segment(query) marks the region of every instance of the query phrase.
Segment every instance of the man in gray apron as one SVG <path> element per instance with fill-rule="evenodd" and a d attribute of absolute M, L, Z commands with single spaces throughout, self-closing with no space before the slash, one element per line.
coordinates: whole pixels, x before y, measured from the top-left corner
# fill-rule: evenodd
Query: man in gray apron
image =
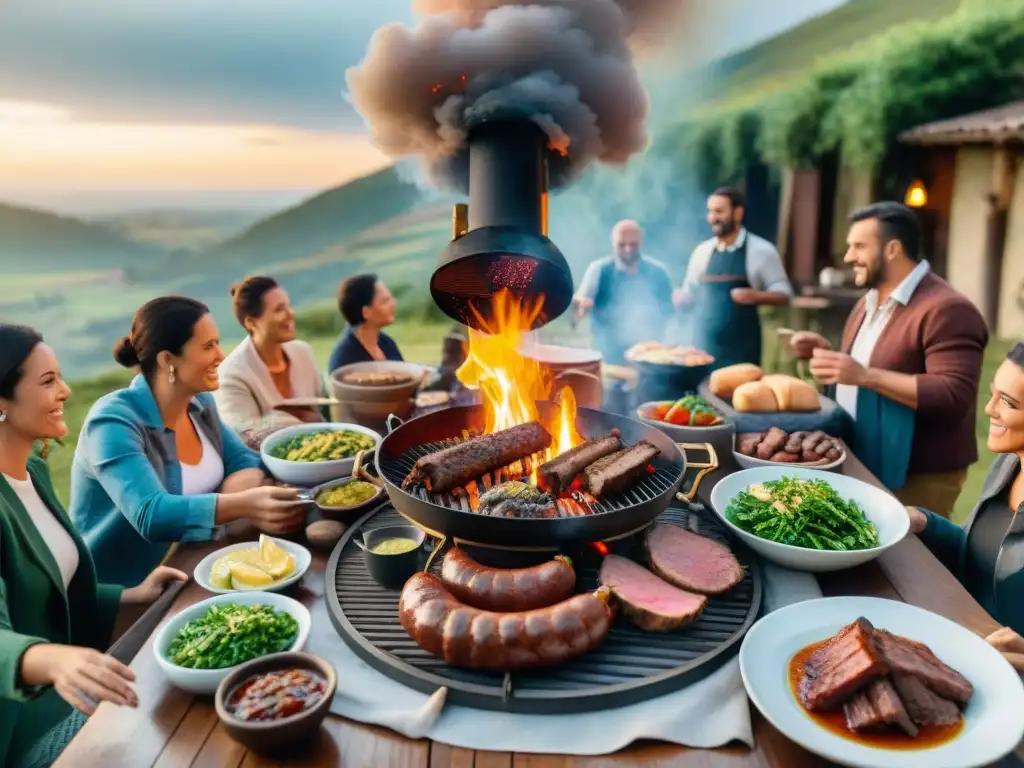
<path fill-rule="evenodd" d="M 706 351 L 715 358 L 715 369 L 739 363 L 761 364 L 762 337 L 758 309 L 759 305 L 787 305 L 793 292 L 777 251 L 771 243 L 747 231 L 742 225 L 745 203 L 744 195 L 734 188 L 720 188 L 708 198 L 707 219 L 714 237 L 698 246 L 692 254 L 683 286 L 674 292 L 673 299 L 677 307 L 686 307 L 691 310 L 694 345 Z"/>

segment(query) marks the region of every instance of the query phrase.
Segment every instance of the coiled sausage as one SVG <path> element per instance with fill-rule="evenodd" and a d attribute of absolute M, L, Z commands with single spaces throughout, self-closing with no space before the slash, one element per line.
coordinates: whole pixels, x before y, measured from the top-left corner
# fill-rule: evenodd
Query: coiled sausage
<path fill-rule="evenodd" d="M 562 555 L 538 566 L 519 569 L 500 569 L 483 566 L 475 561 L 459 548 L 452 548 L 445 554 L 441 571 L 441 581 L 456 599 L 470 606 L 490 611 L 505 612 L 527 611 L 550 606 L 569 598 L 575 593 L 576 577 L 570 560 Z"/>
<path fill-rule="evenodd" d="M 612 622 L 612 612 L 609 606 L 610 590 L 603 587 L 596 592 L 578 595 L 553 606 L 520 613 L 496 613 L 473 608 L 458 601 L 435 575 L 420 571 L 408 580 L 402 590 L 399 611 L 402 626 L 420 647 L 452 666 L 502 671 L 541 668 L 559 665 L 587 652 L 600 644 L 607 634 Z"/>

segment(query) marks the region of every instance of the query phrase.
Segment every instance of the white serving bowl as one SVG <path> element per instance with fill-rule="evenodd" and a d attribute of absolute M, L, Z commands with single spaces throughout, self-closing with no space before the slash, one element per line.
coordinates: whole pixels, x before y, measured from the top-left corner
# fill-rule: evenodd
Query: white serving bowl
<path fill-rule="evenodd" d="M 355 456 L 334 461 L 314 462 L 292 462 L 273 457 L 270 453 L 275 447 L 300 435 L 329 431 L 349 431 L 358 432 L 369 436 L 375 440 L 374 450 L 379 445 L 382 439 L 381 435 L 373 430 L 356 424 L 346 423 L 313 423 L 298 425 L 286 428 L 274 433 L 262 443 L 260 451 L 263 462 L 274 478 L 283 483 L 302 488 L 308 488 L 351 475 L 354 464 Z"/>
<path fill-rule="evenodd" d="M 735 438 L 734 440 L 733 454 L 738 465 L 744 469 L 764 467 L 785 467 L 811 469 L 835 472 L 843 465 L 847 458 L 847 453 L 844 449 L 839 458 L 834 461 L 811 465 L 798 463 L 778 463 L 743 454 L 735 450 Z"/>
<path fill-rule="evenodd" d="M 225 547 L 203 558 L 196 567 L 193 574 L 195 580 L 203 589 L 216 594 L 240 594 L 246 592 L 278 592 L 299 581 L 311 565 L 311 553 L 303 546 L 283 539 L 273 538 L 275 544 L 294 558 L 294 570 L 290 575 L 263 587 L 252 587 L 241 590 L 216 588 L 211 583 L 211 574 L 214 564 L 221 558 L 233 552 L 249 549 L 258 549 L 259 541 L 242 542 Z"/>
<path fill-rule="evenodd" d="M 205 615 L 211 606 L 220 604 L 257 605 L 267 605 L 276 611 L 289 613 L 298 622 L 298 633 L 292 645 L 282 651 L 301 651 L 307 641 L 312 623 L 311 615 L 307 608 L 294 599 L 276 593 L 249 591 L 214 596 L 188 607 L 166 621 L 158 630 L 152 646 L 158 665 L 174 686 L 192 693 L 202 695 L 212 695 L 220 683 L 234 667 L 212 670 L 200 670 L 181 667 L 171 663 L 166 657 L 168 648 L 176 634 L 184 625 Z"/>
<path fill-rule="evenodd" d="M 902 540 L 909 530 L 909 518 L 904 506 L 887 491 L 846 475 L 788 465 L 772 464 L 771 466 L 740 470 L 720 480 L 712 491 L 710 502 L 715 512 L 729 529 L 760 556 L 783 567 L 810 572 L 827 572 L 851 568 L 873 560 Z M 735 496 L 755 485 L 780 479 L 784 476 L 793 477 L 803 480 L 821 480 L 830 484 L 842 498 L 854 500 L 877 530 L 880 546 L 871 549 L 842 552 L 813 550 L 769 541 L 742 530 L 727 519 L 726 511 Z"/>

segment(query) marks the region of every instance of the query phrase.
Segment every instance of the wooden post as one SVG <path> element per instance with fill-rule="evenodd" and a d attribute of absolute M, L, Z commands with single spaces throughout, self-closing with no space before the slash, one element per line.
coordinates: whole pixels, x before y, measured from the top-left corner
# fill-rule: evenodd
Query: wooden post
<path fill-rule="evenodd" d="M 1003 262 L 1007 236 L 1009 210 L 1012 199 L 1016 157 L 1004 144 L 996 147 L 993 168 L 992 188 L 989 198 L 989 207 L 986 233 L 984 306 L 982 312 L 991 332 L 996 334 L 998 321 Z"/>
<path fill-rule="evenodd" d="M 782 257 L 784 265 L 788 265 L 789 261 L 787 251 L 791 233 L 791 222 L 794 187 L 794 171 L 790 167 L 781 170 L 782 175 L 776 246 L 779 253 Z"/>

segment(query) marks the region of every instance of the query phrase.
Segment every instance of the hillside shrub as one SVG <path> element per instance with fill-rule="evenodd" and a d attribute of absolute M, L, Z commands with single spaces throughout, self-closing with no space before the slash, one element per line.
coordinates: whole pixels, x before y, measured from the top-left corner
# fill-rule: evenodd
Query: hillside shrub
<path fill-rule="evenodd" d="M 813 168 L 825 154 L 841 148 L 844 161 L 852 166 L 877 168 L 900 132 L 930 122 L 1001 105 L 1024 95 L 1024 3 L 1019 0 L 967 0 L 956 13 L 936 21 L 903 23 L 859 45 L 855 49 L 819 63 L 791 86 L 735 108 L 679 125 L 674 132 L 677 149 L 673 156 L 678 172 L 689 174 L 704 190 L 735 179 L 757 159 L 775 167 Z"/>

